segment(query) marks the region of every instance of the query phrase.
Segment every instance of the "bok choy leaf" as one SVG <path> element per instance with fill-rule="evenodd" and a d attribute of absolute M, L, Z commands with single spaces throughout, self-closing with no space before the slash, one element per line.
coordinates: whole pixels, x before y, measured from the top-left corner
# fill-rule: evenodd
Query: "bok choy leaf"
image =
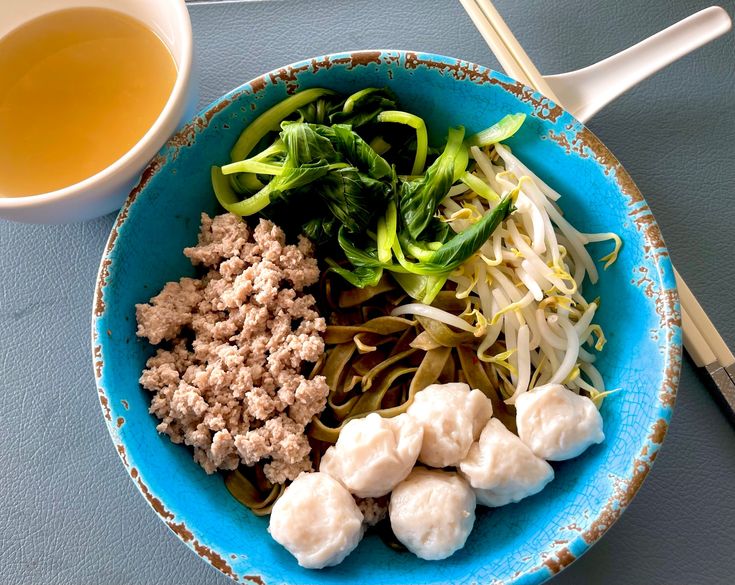
<path fill-rule="evenodd" d="M 388 110 L 380 113 L 377 117 L 377 122 L 390 122 L 408 125 L 416 130 L 416 152 L 411 175 L 420 175 L 424 169 L 428 152 L 428 136 L 426 126 L 424 120 L 418 116 L 402 111 Z"/>
<path fill-rule="evenodd" d="M 272 131 L 278 131 L 283 120 L 300 108 L 324 96 L 335 94 L 332 90 L 321 88 L 310 88 L 297 93 L 276 104 L 253 121 L 241 134 L 230 153 L 232 162 L 240 161 L 246 158 L 262 138 Z"/>
<path fill-rule="evenodd" d="M 315 190 L 324 201 L 334 217 L 350 232 L 357 232 L 366 228 L 372 220 L 384 207 L 389 194 L 389 185 L 360 172 L 354 166 L 334 170 L 325 175 L 315 186 Z"/>
<path fill-rule="evenodd" d="M 288 198 L 292 191 L 311 183 L 324 176 L 329 172 L 329 166 L 326 161 L 322 160 L 315 163 L 305 164 L 295 168 L 284 167 L 282 174 L 275 177 L 254 195 L 241 201 L 237 201 L 237 197 L 232 190 L 227 192 L 219 177 L 226 179 L 219 168 L 213 166 L 212 173 L 213 183 L 218 200 L 223 207 L 235 215 L 244 216 L 252 215 L 264 209 L 274 200 L 284 200 Z"/>
<path fill-rule="evenodd" d="M 421 302 L 427 304 L 431 304 L 443 287 L 447 280 L 447 275 L 419 275 L 407 273 L 394 273 L 393 277 L 408 295 Z"/>
<path fill-rule="evenodd" d="M 367 143 L 356 133 L 352 131 L 351 127 L 343 124 L 336 124 L 331 127 L 333 139 L 333 146 L 349 162 L 365 171 L 372 177 L 376 179 L 381 179 L 391 175 L 391 166 Z"/>
<path fill-rule="evenodd" d="M 421 269 L 427 274 L 437 274 L 450 272 L 467 260 L 485 243 L 496 228 L 513 210 L 513 202 L 518 193 L 517 189 L 505 197 L 501 201 L 492 211 L 487 213 L 477 222 L 455 236 L 435 251 L 422 262 Z"/>
<path fill-rule="evenodd" d="M 280 136 L 286 148 L 288 163 L 294 166 L 310 163 L 320 160 L 325 160 L 330 163 L 338 162 L 339 158 L 330 139 L 323 136 L 316 130 L 317 126 L 299 122 L 283 122 Z"/>
<path fill-rule="evenodd" d="M 475 134 L 469 137 L 466 142 L 468 146 L 475 146 L 482 147 L 491 145 L 506 140 L 512 136 L 519 130 L 526 118 L 525 114 L 519 113 L 507 115 L 495 124 L 486 129 Z"/>
<path fill-rule="evenodd" d="M 454 180 L 456 159 L 465 148 L 462 143 L 464 135 L 464 129 L 460 127 L 449 129 L 448 141 L 444 151 L 420 178 L 402 183 L 399 196 L 399 208 L 401 217 L 410 235 L 415 239 L 419 238 L 428 225 L 439 204 L 446 196 Z"/>
<path fill-rule="evenodd" d="M 352 270 L 341 267 L 332 261 L 327 260 L 330 266 L 330 270 L 340 275 L 353 286 L 359 288 L 364 288 L 370 286 L 376 286 L 382 277 L 383 273 L 383 268 L 377 267 L 360 266 Z"/>
<path fill-rule="evenodd" d="M 341 110 L 337 110 L 329 115 L 329 123 L 334 124 L 348 124 L 353 128 L 358 128 L 375 121 L 381 111 L 395 109 L 398 101 L 392 91 L 387 88 L 366 88 L 355 93 L 348 97 L 344 102 Z"/>

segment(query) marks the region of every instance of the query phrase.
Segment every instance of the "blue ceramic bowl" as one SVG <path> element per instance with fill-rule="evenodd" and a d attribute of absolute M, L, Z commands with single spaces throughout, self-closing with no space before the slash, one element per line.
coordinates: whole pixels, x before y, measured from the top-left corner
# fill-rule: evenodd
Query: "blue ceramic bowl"
<path fill-rule="evenodd" d="M 333 55 L 301 62 L 257 78 L 216 101 L 172 139 L 151 163 L 119 215 L 102 260 L 94 305 L 93 353 L 99 396 L 109 431 L 130 476 L 161 519 L 198 554 L 233 579 L 261 584 L 329 583 L 334 584 L 541 583 L 586 551 L 616 520 L 639 488 L 659 449 L 672 412 L 680 367 L 680 320 L 672 267 L 657 225 L 638 189 L 613 155 L 576 119 L 532 90 L 503 75 L 461 60 L 413 52 L 376 51 Z M 461 124 L 474 133 L 511 112 L 525 112 L 529 118 L 509 144 L 526 164 L 563 195 L 560 202 L 568 218 L 586 232 L 618 232 L 625 242 L 619 259 L 586 294 L 604 299 L 597 317 L 610 339 L 598 363 L 609 388 L 622 388 L 602 408 L 607 440 L 576 459 L 555 465 L 556 479 L 538 495 L 500 509 L 479 509 L 476 525 L 464 549 L 445 561 L 431 562 L 391 551 L 375 537 L 368 537 L 340 566 L 316 572 L 305 570 L 267 534 L 267 519 L 255 517 L 228 494 L 220 475 L 208 475 L 193 461 L 189 450 L 156 433 L 156 420 L 148 412 L 150 397 L 136 381 L 152 348 L 135 336 L 135 303 L 145 302 L 167 282 L 194 273 L 181 249 L 196 242 L 201 212 L 215 213 L 219 210 L 210 186 L 209 165 L 227 163 L 229 150 L 244 127 L 258 115 L 294 91 L 316 85 L 347 93 L 369 86 L 388 86 L 397 93 L 403 106 L 426 119 L 434 141 L 440 141 L 449 126 Z M 599 257 L 607 251 L 603 244 L 592 252 Z"/>

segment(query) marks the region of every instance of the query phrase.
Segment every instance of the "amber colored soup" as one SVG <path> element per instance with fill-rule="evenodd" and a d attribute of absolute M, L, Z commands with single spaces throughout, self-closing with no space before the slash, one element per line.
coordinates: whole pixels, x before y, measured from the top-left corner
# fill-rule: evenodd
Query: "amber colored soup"
<path fill-rule="evenodd" d="M 108 167 L 134 146 L 153 124 L 163 109 L 173 88 L 177 74 L 176 65 L 168 48 L 151 29 L 131 17 L 112 10 L 100 8 L 73 8 L 48 14 L 24 24 L 0 39 L 0 196 L 24 196 L 49 192 L 77 183 Z"/>

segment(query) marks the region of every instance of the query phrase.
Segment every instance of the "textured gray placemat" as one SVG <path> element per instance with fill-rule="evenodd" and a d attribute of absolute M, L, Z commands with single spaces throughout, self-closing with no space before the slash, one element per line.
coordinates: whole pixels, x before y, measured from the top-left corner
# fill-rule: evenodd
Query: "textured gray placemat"
<path fill-rule="evenodd" d="M 65 226 L 30 226 L 0 222 L 0 583 L 44 585 L 128 584 L 133 585 L 226 585 L 229 581 L 196 557 L 156 518 L 125 473 L 104 427 L 94 387 L 89 346 L 91 298 L 99 257 L 113 218 Z M 735 344 L 733 229 L 735 223 L 733 145 L 735 138 L 735 44 L 732 34 L 652 78 L 613 104 L 590 123 L 592 128 L 623 162 L 649 200 L 679 268 L 731 344 Z M 556 578 L 554 584 L 731 584 L 735 573 L 735 498 L 735 434 L 709 398 L 705 385 L 686 362 L 673 423 L 656 465 L 628 512 L 591 551 Z M 456 0 L 258 1 L 239 3 L 215 0 L 190 6 L 204 104 L 239 83 L 275 67 L 316 54 L 359 48 L 411 48 L 453 55 L 492 66 L 497 65 Z M 591 0 L 526 1 L 498 0 L 496 4 L 543 72 L 554 73 L 581 67 L 626 47 L 708 4 L 689 0 Z"/>

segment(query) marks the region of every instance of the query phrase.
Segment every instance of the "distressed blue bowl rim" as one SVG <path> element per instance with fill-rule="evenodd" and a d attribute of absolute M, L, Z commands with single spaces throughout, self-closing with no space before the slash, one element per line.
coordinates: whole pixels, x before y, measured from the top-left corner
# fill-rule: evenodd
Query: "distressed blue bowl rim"
<path fill-rule="evenodd" d="M 589 129 L 563 109 L 534 90 L 494 70 L 459 59 L 435 54 L 400 50 L 362 50 L 330 54 L 303 60 L 267 73 L 237 87 L 212 102 L 168 141 L 146 168 L 119 213 L 108 239 L 98 272 L 93 303 L 92 330 L 92 350 L 94 371 L 99 400 L 108 431 L 122 461 L 135 485 L 161 519 L 199 556 L 217 569 L 236 580 L 263 581 L 256 575 L 237 575 L 225 558 L 225 553 L 199 544 L 199 536 L 184 525 L 173 523 L 164 503 L 147 487 L 145 476 L 133 454 L 127 451 L 117 431 L 116 421 L 126 413 L 109 400 L 105 391 L 104 340 L 98 337 L 99 326 L 105 315 L 104 291 L 114 263 L 119 231 L 152 177 L 164 168 L 168 157 L 206 127 L 214 115 L 244 94 L 254 94 L 265 88 L 268 83 L 289 85 L 295 74 L 337 64 L 350 63 L 352 68 L 369 63 L 410 63 L 462 74 L 461 80 L 472 83 L 494 83 L 549 115 L 553 112 L 567 116 L 582 127 L 581 146 L 601 164 L 614 171 L 620 192 L 639 205 L 647 214 L 645 224 L 635 225 L 648 246 L 658 251 L 652 258 L 657 272 L 649 275 L 658 289 L 655 300 L 661 331 L 664 336 L 663 354 L 664 366 L 661 376 L 655 420 L 651 420 L 651 434 L 641 441 L 630 477 L 622 478 L 621 489 L 608 500 L 587 532 L 579 534 L 561 550 L 548 548 L 549 559 L 541 565 L 514 576 L 508 583 L 523 579 L 523 583 L 537 584 L 545 581 L 567 566 L 592 546 L 620 516 L 630 503 L 650 470 L 665 436 L 673 412 L 681 363 L 681 325 L 679 301 L 671 262 L 658 226 L 637 186 L 616 158 Z M 540 570 L 544 565 L 551 569 L 551 575 Z"/>

